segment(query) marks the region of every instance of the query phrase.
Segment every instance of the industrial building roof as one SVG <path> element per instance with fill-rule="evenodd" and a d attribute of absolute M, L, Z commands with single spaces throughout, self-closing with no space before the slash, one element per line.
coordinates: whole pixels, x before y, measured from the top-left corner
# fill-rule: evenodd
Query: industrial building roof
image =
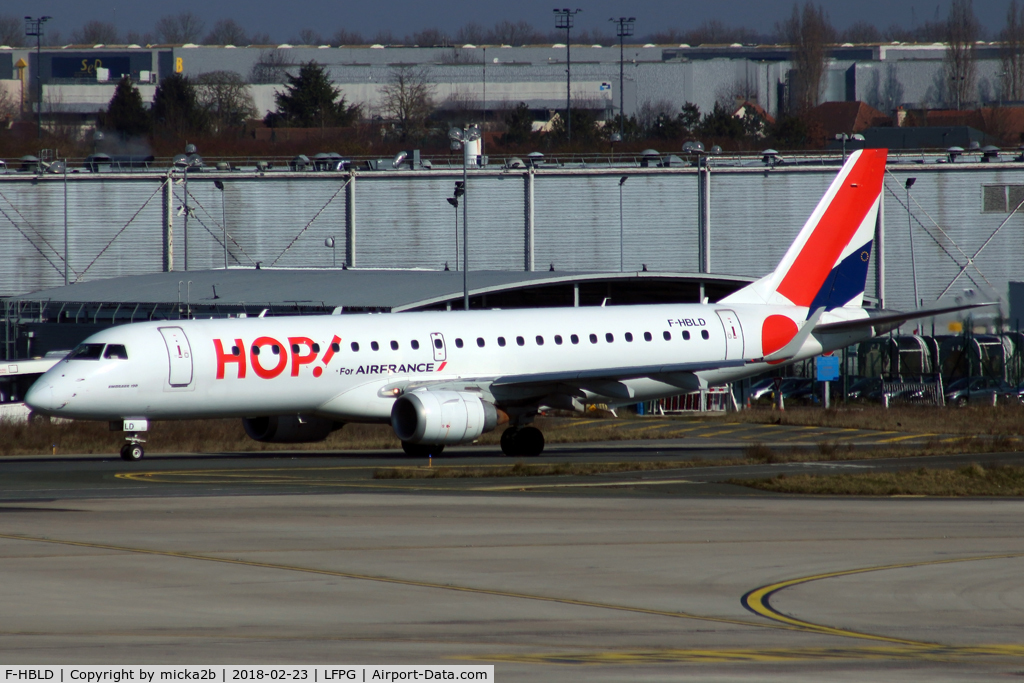
<path fill-rule="evenodd" d="M 450 301 L 460 301 L 463 294 L 463 274 L 457 271 L 324 269 L 320 270 L 230 269 L 218 270 L 164 272 L 91 281 L 24 294 L 14 298 L 34 301 L 145 304 L 189 303 L 193 305 L 284 304 L 310 305 L 355 310 L 406 310 L 434 306 Z M 662 283 L 693 285 L 703 283 L 723 294 L 737 289 L 751 279 L 725 275 L 653 272 L 589 273 L 498 271 L 471 271 L 468 276 L 470 295 L 476 297 L 518 290 L 566 286 L 566 290 L 577 284 L 640 282 L 644 289 L 652 292 L 651 301 L 658 301 L 657 291 Z"/>

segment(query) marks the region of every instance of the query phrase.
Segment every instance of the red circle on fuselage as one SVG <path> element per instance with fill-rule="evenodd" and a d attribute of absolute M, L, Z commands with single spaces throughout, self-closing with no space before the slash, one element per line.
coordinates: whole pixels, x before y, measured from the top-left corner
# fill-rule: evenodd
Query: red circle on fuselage
<path fill-rule="evenodd" d="M 287 365 L 287 353 L 283 344 L 274 338 L 266 337 L 259 337 L 254 341 L 250 350 L 250 359 L 253 370 L 260 378 L 269 379 L 276 377 L 282 373 Z M 262 366 L 259 361 L 260 356 L 252 352 L 253 348 L 258 347 L 273 347 L 275 346 L 279 347 L 278 364 L 273 368 L 267 369 Z"/>
<path fill-rule="evenodd" d="M 763 321 L 761 336 L 762 354 L 766 356 L 782 348 L 791 341 L 798 331 L 796 323 L 788 317 L 781 315 L 770 315 Z"/>

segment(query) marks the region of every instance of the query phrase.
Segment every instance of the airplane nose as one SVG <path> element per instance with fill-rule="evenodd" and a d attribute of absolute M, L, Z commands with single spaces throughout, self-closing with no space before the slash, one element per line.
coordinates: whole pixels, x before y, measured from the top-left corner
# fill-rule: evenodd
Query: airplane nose
<path fill-rule="evenodd" d="M 46 413 L 55 411 L 64 406 L 57 404 L 53 383 L 41 381 L 36 381 L 29 389 L 25 397 L 25 403 L 34 411 Z"/>

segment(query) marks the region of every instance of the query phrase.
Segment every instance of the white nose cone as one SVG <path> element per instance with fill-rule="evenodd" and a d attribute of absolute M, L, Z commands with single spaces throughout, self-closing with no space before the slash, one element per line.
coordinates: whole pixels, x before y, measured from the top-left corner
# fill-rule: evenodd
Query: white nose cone
<path fill-rule="evenodd" d="M 37 381 L 30 388 L 25 397 L 25 402 L 31 410 L 45 414 L 54 412 L 65 406 L 66 401 L 58 405 L 53 385 L 48 381 Z"/>

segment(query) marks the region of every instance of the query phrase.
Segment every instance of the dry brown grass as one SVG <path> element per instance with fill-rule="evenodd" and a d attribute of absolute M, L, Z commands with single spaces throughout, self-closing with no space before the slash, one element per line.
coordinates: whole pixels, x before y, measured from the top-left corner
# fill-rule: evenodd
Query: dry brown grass
<path fill-rule="evenodd" d="M 729 415 L 727 420 L 734 422 L 864 429 L 957 435 L 1024 435 L 1024 404 L 1006 404 L 994 406 L 976 406 L 960 408 L 942 408 L 919 406 L 903 406 L 886 409 L 880 406 L 860 405 L 825 410 L 811 407 L 795 407 L 781 412 L 759 407 Z"/>
<path fill-rule="evenodd" d="M 378 469 L 373 472 L 373 479 L 429 479 L 557 476 L 580 476 L 607 473 L 676 469 L 695 466 L 696 461 L 672 462 L 659 461 L 654 462 L 638 462 L 600 463 L 559 463 L 531 465 L 519 462 L 508 466 L 486 467 L 442 467 L 434 468 L 410 467 Z"/>
<path fill-rule="evenodd" d="M 1024 496 L 1024 468 L 1001 466 L 984 467 L 976 462 L 968 466 L 954 470 L 943 470 L 924 468 L 899 472 L 831 475 L 803 475 L 789 476 L 782 474 L 774 478 L 761 480 L 733 479 L 729 483 L 772 492 L 829 495 L 890 496 L 904 495 L 923 496 Z"/>

